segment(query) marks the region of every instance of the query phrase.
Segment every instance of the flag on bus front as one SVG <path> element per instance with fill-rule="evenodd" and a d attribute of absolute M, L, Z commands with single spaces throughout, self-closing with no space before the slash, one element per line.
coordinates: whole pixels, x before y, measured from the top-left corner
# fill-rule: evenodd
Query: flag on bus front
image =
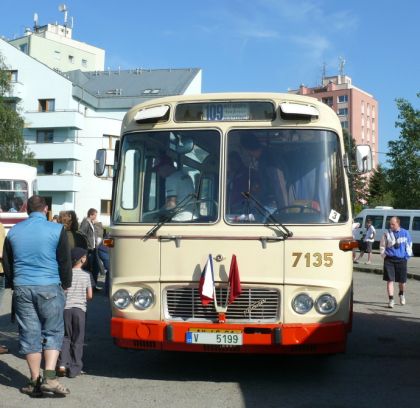
<path fill-rule="evenodd" d="M 238 266 L 237 262 L 236 255 L 233 255 L 232 257 L 229 274 L 229 299 L 228 303 L 230 304 L 233 303 L 236 298 L 237 297 L 241 294 L 242 290 L 240 279 Z"/>
<path fill-rule="evenodd" d="M 214 298 L 214 278 L 212 257 L 210 253 L 207 262 L 203 271 L 201 275 L 199 286 L 199 292 L 202 304 L 205 306 L 209 304 Z"/>

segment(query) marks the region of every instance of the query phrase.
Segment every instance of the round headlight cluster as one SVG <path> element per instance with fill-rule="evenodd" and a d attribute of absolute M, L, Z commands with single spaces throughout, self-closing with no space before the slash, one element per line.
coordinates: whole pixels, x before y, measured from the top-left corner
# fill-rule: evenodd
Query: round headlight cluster
<path fill-rule="evenodd" d="M 127 308 L 132 302 L 136 309 L 140 310 L 144 310 L 150 307 L 154 304 L 154 295 L 153 291 L 147 288 L 142 288 L 136 292 L 133 297 L 126 289 L 120 289 L 115 292 L 112 297 L 112 301 L 115 307 L 121 310 Z"/>
<path fill-rule="evenodd" d="M 313 300 L 308 294 L 304 293 L 299 293 L 292 301 L 292 307 L 295 312 L 299 314 L 306 314 L 314 307 L 317 312 L 324 315 L 328 315 L 334 313 L 337 308 L 337 302 L 334 296 L 327 294 L 323 294 L 317 298 L 315 302 Z"/>
<path fill-rule="evenodd" d="M 133 304 L 135 308 L 140 310 L 144 310 L 150 307 L 154 302 L 154 297 L 153 293 L 150 289 L 144 288 L 143 288 L 138 291 L 135 294 L 132 299 Z"/>
<path fill-rule="evenodd" d="M 337 306 L 337 302 L 335 298 L 332 295 L 328 294 L 324 294 L 320 296 L 319 296 L 315 303 L 315 309 L 316 309 L 318 313 L 326 315 L 332 313 L 336 310 Z"/>
<path fill-rule="evenodd" d="M 313 302 L 312 298 L 308 295 L 304 293 L 300 293 L 302 294 L 299 294 L 294 298 L 292 302 L 292 306 L 295 312 L 299 314 L 305 314 L 311 310 L 313 306 Z"/>
<path fill-rule="evenodd" d="M 127 290 L 123 289 L 118 289 L 113 295 L 112 300 L 115 306 L 119 309 L 125 309 L 130 304 L 131 300 L 131 296 Z"/>

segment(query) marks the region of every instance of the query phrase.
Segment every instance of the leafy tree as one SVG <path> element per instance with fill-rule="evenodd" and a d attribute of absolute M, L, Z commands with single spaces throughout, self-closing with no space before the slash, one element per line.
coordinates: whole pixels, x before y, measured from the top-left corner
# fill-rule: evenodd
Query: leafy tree
<path fill-rule="evenodd" d="M 10 73 L 2 55 L 0 53 L 0 161 L 24 163 L 31 165 L 35 165 L 36 161 L 32 152 L 27 151 L 23 136 L 23 132 L 24 122 L 22 118 L 15 109 L 15 104 L 11 102 L 7 95 L 12 89 Z"/>
<path fill-rule="evenodd" d="M 393 206 L 393 198 L 392 193 L 390 189 L 388 177 L 388 171 L 383 166 L 379 165 L 372 172 L 371 176 L 369 180 L 369 185 L 368 202 L 370 207 L 380 206 Z"/>
<path fill-rule="evenodd" d="M 395 140 L 388 142 L 389 150 L 387 154 L 390 166 L 389 171 L 389 185 L 394 197 L 394 207 L 399 208 L 415 209 L 420 207 L 420 110 L 416 109 L 405 99 L 400 98 L 396 100 L 399 111 L 398 120 L 395 125 L 401 129 L 399 137 Z M 420 98 L 420 92 L 416 95 Z"/>
<path fill-rule="evenodd" d="M 359 212 L 367 202 L 368 196 L 368 188 L 367 177 L 366 175 L 357 173 L 355 166 L 350 166 L 351 171 L 349 175 L 349 179 L 350 197 L 351 200 L 353 213 Z M 343 129 L 344 145 L 345 143 L 345 150 L 348 155 L 350 163 L 355 163 L 356 152 L 356 146 L 355 141 L 348 131 L 345 129 Z"/>

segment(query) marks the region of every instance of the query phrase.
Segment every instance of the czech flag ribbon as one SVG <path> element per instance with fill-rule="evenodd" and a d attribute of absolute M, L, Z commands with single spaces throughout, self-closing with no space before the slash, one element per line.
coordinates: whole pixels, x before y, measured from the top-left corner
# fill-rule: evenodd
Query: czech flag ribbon
<path fill-rule="evenodd" d="M 214 300 L 214 279 L 213 266 L 212 257 L 210 253 L 207 262 L 203 271 L 201 275 L 199 286 L 199 292 L 202 304 L 206 306 Z"/>
<path fill-rule="evenodd" d="M 229 297 L 228 302 L 229 304 L 233 303 L 236 298 L 237 297 L 241 294 L 242 290 L 240 279 L 238 266 L 237 262 L 236 255 L 233 255 L 232 257 L 229 274 Z"/>

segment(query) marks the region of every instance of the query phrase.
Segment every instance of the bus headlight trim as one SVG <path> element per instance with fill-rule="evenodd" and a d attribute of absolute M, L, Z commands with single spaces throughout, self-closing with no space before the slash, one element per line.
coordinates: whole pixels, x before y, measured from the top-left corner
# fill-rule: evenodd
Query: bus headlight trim
<path fill-rule="evenodd" d="M 124 309 L 128 307 L 132 299 L 130 294 L 127 290 L 123 289 L 119 289 L 113 294 L 112 299 L 114 306 L 119 309 Z"/>
<path fill-rule="evenodd" d="M 318 313 L 325 315 L 331 314 L 336 311 L 337 307 L 337 302 L 334 296 L 331 295 L 327 293 L 320 296 L 318 298 L 315 303 L 315 309 L 316 309 Z"/>
<path fill-rule="evenodd" d="M 152 306 L 154 302 L 154 296 L 153 291 L 147 288 L 142 288 L 133 295 L 132 301 L 135 308 L 140 310 L 144 310 Z"/>
<path fill-rule="evenodd" d="M 309 312 L 312 308 L 314 303 L 312 299 L 308 294 L 305 293 L 301 293 L 296 296 L 295 297 L 292 302 L 292 307 L 295 312 L 299 314 L 305 314 Z"/>

